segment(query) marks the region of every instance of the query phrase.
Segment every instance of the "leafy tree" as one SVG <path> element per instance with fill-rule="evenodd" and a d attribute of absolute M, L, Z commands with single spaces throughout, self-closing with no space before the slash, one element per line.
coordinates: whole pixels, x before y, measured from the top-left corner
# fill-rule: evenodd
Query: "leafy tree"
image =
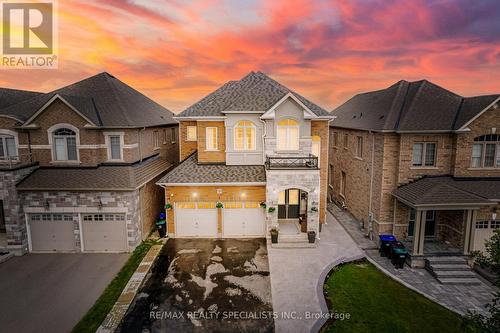
<path fill-rule="evenodd" d="M 486 307 L 488 313 L 486 315 L 470 312 L 464 317 L 463 324 L 464 331 L 468 333 L 496 333 L 500 332 L 500 292 L 496 292 L 491 303 L 487 304 Z M 485 244 L 486 254 L 479 251 L 472 252 L 475 260 L 482 268 L 486 268 L 493 272 L 496 276 L 495 285 L 500 288 L 500 229 L 496 229 L 491 239 L 486 241 Z"/>

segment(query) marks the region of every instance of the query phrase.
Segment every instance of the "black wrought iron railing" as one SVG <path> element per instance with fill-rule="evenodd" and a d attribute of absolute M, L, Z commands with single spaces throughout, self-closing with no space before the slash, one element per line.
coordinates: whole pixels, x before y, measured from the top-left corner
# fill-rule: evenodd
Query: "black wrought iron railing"
<path fill-rule="evenodd" d="M 319 158 L 313 155 L 310 155 L 306 157 L 289 157 L 267 156 L 266 159 L 266 167 L 268 170 L 291 169 L 319 169 L 318 159 Z"/>

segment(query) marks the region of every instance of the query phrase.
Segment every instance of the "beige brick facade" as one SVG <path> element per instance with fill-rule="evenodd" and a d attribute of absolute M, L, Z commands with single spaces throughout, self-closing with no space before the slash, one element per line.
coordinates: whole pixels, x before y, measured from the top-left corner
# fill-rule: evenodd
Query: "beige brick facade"
<path fill-rule="evenodd" d="M 225 163 L 226 157 L 226 135 L 225 126 L 223 121 L 198 121 L 197 124 L 198 142 L 197 146 L 198 154 L 198 162 L 203 164 L 218 163 Z M 217 128 L 217 150 L 213 151 L 208 151 L 206 148 L 206 129 L 209 127 L 213 127 Z"/>
<path fill-rule="evenodd" d="M 312 121 L 311 124 L 311 136 L 319 136 L 321 141 L 320 148 L 321 149 L 320 154 L 320 207 L 319 205 L 320 216 L 319 217 L 320 223 L 324 223 L 326 219 L 326 209 L 327 197 L 328 183 L 327 185 L 328 177 L 328 171 L 329 149 L 329 121 Z"/>

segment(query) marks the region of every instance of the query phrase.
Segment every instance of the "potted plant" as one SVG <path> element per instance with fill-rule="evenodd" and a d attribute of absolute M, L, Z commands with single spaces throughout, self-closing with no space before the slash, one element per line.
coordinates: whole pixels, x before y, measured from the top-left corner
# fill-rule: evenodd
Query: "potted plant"
<path fill-rule="evenodd" d="M 222 209 L 223 207 L 224 209 L 223 203 L 219 201 L 216 203 L 216 208 Z"/>
<path fill-rule="evenodd" d="M 272 227 L 270 231 L 271 237 L 272 244 L 273 243 L 278 243 L 278 239 L 279 231 L 277 227 L 273 227 L 273 229 Z"/>
<path fill-rule="evenodd" d="M 167 210 L 171 210 L 173 208 L 172 204 L 168 203 L 165 205 L 165 209 Z"/>
<path fill-rule="evenodd" d="M 314 231 L 308 231 L 308 239 L 309 243 L 314 243 L 315 241 L 316 236 L 316 232 Z"/>
<path fill-rule="evenodd" d="M 266 207 L 267 207 L 265 202 L 263 201 L 264 202 L 260 202 L 260 207 L 264 209 L 266 209 Z"/>
<path fill-rule="evenodd" d="M 271 213 L 275 212 L 276 208 L 274 207 L 269 207 L 268 210 L 269 213 Z"/>

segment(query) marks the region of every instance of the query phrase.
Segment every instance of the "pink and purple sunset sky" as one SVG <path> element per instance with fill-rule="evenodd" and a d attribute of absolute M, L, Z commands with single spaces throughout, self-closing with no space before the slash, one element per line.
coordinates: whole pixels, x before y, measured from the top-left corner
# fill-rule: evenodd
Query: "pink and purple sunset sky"
<path fill-rule="evenodd" d="M 459 1 L 445 0 L 362 0 L 354 1 L 236 0 L 171 1 L 149 0 L 59 0 L 59 68 L 55 70 L 0 70 L 0 86 L 46 92 L 103 71 L 109 72 L 176 113 L 193 103 L 228 80 L 239 79 L 251 70 L 262 71 L 329 110 L 339 105 L 357 93 L 384 88 L 401 79 L 412 80 L 426 79 L 464 96 L 500 93 L 500 2 L 496 0 Z"/>

